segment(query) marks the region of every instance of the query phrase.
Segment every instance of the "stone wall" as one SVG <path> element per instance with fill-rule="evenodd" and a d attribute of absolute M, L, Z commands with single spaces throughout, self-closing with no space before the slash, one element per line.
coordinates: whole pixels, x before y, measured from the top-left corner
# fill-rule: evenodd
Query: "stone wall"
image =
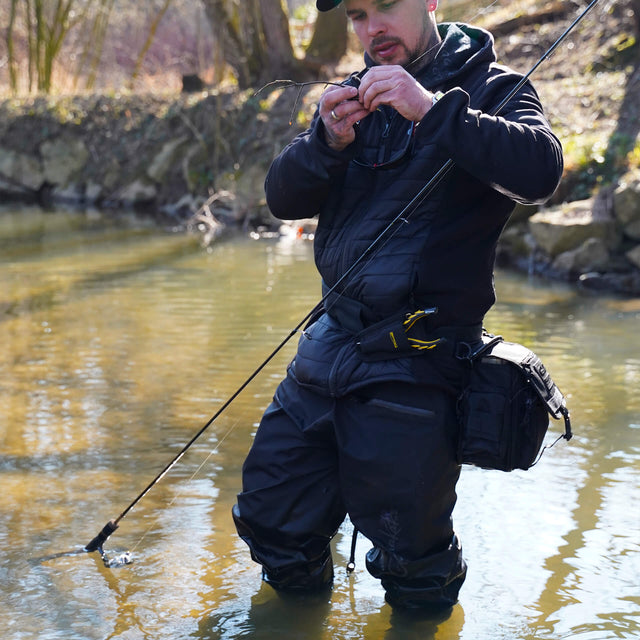
<path fill-rule="evenodd" d="M 282 147 L 298 130 L 288 124 L 292 94 L 282 95 L 282 109 L 276 98 L 267 109 L 250 94 L 205 93 L 167 98 L 132 96 L 106 96 L 8 101 L 0 102 L 0 200 L 31 199 L 46 204 L 62 203 L 103 208 L 136 208 L 160 216 L 183 219 L 192 214 L 216 192 L 234 193 L 220 210 L 229 222 L 245 222 L 248 216 L 269 220 L 264 203 L 263 178 L 275 150 Z"/>

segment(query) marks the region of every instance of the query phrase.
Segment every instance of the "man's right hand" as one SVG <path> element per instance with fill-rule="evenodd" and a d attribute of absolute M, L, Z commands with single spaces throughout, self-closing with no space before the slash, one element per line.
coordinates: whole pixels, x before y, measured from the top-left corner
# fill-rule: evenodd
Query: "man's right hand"
<path fill-rule="evenodd" d="M 319 102 L 319 112 L 325 127 L 325 136 L 328 147 L 340 152 L 355 140 L 355 133 L 354 124 L 369 115 L 369 111 L 363 108 L 362 104 L 358 101 L 358 89 L 350 86 L 330 86 L 322 95 Z"/>

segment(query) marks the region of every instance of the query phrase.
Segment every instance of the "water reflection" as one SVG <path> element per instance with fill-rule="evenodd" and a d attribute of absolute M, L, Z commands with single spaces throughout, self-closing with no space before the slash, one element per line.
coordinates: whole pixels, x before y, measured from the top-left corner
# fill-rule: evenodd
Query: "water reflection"
<path fill-rule="evenodd" d="M 96 215 L 33 212 L 0 215 L 0 535 L 0 611 L 8 639 L 199 638 L 388 638 L 531 640 L 636 638 L 640 632 L 638 580 L 640 573 L 640 347 L 634 338 L 640 309 L 639 301 L 585 296 L 563 286 L 542 286 L 503 272 L 497 275 L 499 302 L 486 320 L 489 329 L 535 349 L 569 398 L 576 437 L 547 451 L 541 463 L 532 471 L 507 474 L 464 468 L 454 520 L 471 568 L 458 605 L 447 620 L 419 620 L 396 615 L 384 602 L 381 587 L 363 568 L 368 542 L 359 538 L 356 573 L 346 574 L 352 528 L 347 521 L 335 540 L 336 579 L 333 591 L 323 601 L 284 601 L 259 582 L 259 569 L 235 534 L 229 513 L 239 487 L 240 468 L 257 423 L 295 347 L 295 337 L 210 428 L 166 478 L 137 505 L 106 545 L 110 553 L 132 549 L 134 565 L 107 570 L 97 553 L 41 558 L 65 551 L 77 551 L 132 500 L 319 300 L 319 286 L 308 243 L 289 238 L 279 241 L 236 240 L 204 252 L 193 238 L 159 232 L 132 218 L 113 225 Z M 563 431 L 557 422 L 550 438 Z"/>

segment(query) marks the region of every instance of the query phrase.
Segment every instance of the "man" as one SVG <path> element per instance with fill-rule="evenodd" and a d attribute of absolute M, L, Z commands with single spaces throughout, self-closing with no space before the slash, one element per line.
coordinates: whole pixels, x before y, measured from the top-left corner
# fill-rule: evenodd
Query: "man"
<path fill-rule="evenodd" d="M 550 131 L 534 89 L 527 82 L 496 117 L 490 114 L 522 77 L 495 62 L 492 36 L 483 30 L 460 24 L 435 24 L 436 0 L 344 0 L 344 7 L 365 50 L 366 70 L 324 91 L 310 129 L 293 140 L 274 161 L 266 179 L 267 201 L 274 215 L 285 220 L 319 215 L 314 254 L 324 287 L 323 307 L 303 332 L 296 355 L 265 414 L 243 469 L 243 488 L 233 512 L 237 528 L 263 569 L 263 579 L 279 591 L 309 591 L 330 586 L 333 574 L 329 543 L 348 512 L 356 528 L 374 544 L 367 556 L 367 569 L 381 581 L 391 606 L 437 610 L 454 605 L 467 570 L 451 520 L 458 477 L 456 400 L 466 381 L 463 355 L 480 337 L 484 315 L 495 301 L 492 271 L 497 240 L 516 202 L 542 202 L 554 192 L 562 172 L 562 146 Z M 450 157 L 455 165 L 427 196 L 408 208 L 409 202 Z M 316 0 L 323 12 L 341 4 L 341 0 Z"/>

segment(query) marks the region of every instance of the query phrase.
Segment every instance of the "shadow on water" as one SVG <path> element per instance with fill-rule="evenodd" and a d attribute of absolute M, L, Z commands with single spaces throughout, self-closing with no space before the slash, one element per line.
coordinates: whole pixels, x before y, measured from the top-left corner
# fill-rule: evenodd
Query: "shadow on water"
<path fill-rule="evenodd" d="M 275 638 L 378 638 L 382 640 L 434 640 L 438 638 L 458 638 L 464 624 L 464 613 L 460 605 L 440 614 L 422 614 L 418 612 L 396 611 L 386 605 L 365 614 L 359 614 L 354 606 L 351 612 L 353 618 L 346 616 L 339 620 L 335 619 L 335 604 L 330 593 L 307 596 L 282 596 L 275 593 L 267 586 L 263 585 L 251 598 L 249 606 L 243 611 L 212 612 L 201 619 L 197 632 L 191 637 L 203 640 L 222 640 L 226 638 L 250 638 L 254 640 L 271 640 Z"/>
<path fill-rule="evenodd" d="M 78 297 L 101 291 L 101 287 L 141 274 L 155 267 L 162 267 L 192 252 L 199 242 L 198 237 L 177 234 L 163 238 L 161 242 L 154 242 L 152 230 L 134 227 L 130 229 L 96 229 L 96 221 L 89 222 L 81 214 L 69 215 L 44 214 L 55 219 L 62 218 L 61 224 L 52 224 L 55 230 L 53 241 L 44 231 L 39 242 L 25 240 L 16 243 L 2 237 L 8 232 L 0 233 L 0 248 L 5 259 L 28 262 L 38 265 L 44 256 L 55 271 L 44 276 L 39 286 L 19 296 L 7 289 L 0 298 L 0 323 L 20 314 L 46 310 L 56 304 L 66 304 Z M 69 264 L 86 258 L 85 252 L 102 252 L 104 247 L 119 246 L 119 252 L 126 251 L 126 258 L 100 265 L 100 269 L 83 271 L 69 268 Z M 42 219 L 43 214 L 30 212 L 26 216 L 35 216 L 37 222 Z M 73 221 L 74 217 L 81 217 L 86 224 L 80 225 Z M 33 232 L 32 226 L 27 226 L 26 232 Z M 125 224 L 132 225 L 135 221 L 127 220 Z"/>

